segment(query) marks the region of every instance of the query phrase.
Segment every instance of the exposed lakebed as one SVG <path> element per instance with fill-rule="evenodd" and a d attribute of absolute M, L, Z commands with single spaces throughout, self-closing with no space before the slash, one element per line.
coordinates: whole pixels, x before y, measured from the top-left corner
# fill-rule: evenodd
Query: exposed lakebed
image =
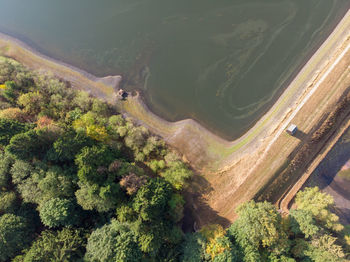
<path fill-rule="evenodd" d="M 142 91 L 143 96 L 151 110 L 163 118 L 173 121 L 189 118 L 193 118 L 212 131 L 228 139 L 235 139 L 254 124 L 271 105 L 305 61 L 327 36 L 340 18 L 346 11 L 349 4 L 347 0 L 224 0 L 220 1 L 206 0 L 111 0 L 95 1 L 91 0 L 59 1 L 34 0 L 30 1 L 10 0 L 0 0 L 0 31 L 12 35 L 29 44 L 40 52 L 85 70 L 98 76 L 122 74 L 125 80 L 123 86 L 127 89 L 137 89 Z"/>

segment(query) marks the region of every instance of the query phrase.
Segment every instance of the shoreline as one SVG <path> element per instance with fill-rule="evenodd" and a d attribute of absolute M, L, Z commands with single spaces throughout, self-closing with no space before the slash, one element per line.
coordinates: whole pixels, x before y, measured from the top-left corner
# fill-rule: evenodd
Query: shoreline
<path fill-rule="evenodd" d="M 340 87 L 333 86 L 328 83 L 334 74 L 332 70 L 342 70 L 342 56 L 349 57 L 350 35 L 350 10 L 348 10 L 338 25 L 307 62 L 265 115 L 257 121 L 253 127 L 241 137 L 233 141 L 228 141 L 212 133 L 195 121 L 190 119 L 174 122 L 169 122 L 161 118 L 150 111 L 139 96 L 129 97 L 125 102 L 117 101 L 116 96 L 116 86 L 111 86 L 111 82 L 103 81 L 104 78 L 97 78 L 81 70 L 52 59 L 37 52 L 18 40 L 0 33 L 0 54 L 14 59 L 32 69 L 47 72 L 51 72 L 60 78 L 70 82 L 74 88 L 87 91 L 93 95 L 113 103 L 126 115 L 145 125 L 154 133 L 161 136 L 171 146 L 178 149 L 184 155 L 184 160 L 190 163 L 198 175 L 194 176 L 189 193 L 186 199 L 199 226 L 209 223 L 217 223 L 226 224 L 221 219 L 226 218 L 232 221 L 235 217 L 234 211 L 236 206 L 243 201 L 252 199 L 257 191 L 264 186 L 288 157 L 289 153 L 297 148 L 299 140 L 287 136 L 284 131 L 290 122 L 294 121 L 307 133 L 313 126 L 318 115 L 327 113 L 327 106 L 339 93 Z M 322 95 L 326 89 L 327 95 Z M 301 117 L 306 120 L 300 122 Z M 318 104 L 314 106 L 316 100 Z"/>
<path fill-rule="evenodd" d="M 188 119 L 175 122 L 170 122 L 161 118 L 148 109 L 140 97 L 133 98 L 135 101 L 129 102 L 129 105 L 123 106 L 124 110 L 147 126 L 156 133 L 160 133 L 167 140 L 175 144 L 174 139 L 180 144 L 180 150 L 184 142 L 175 139 L 174 129 L 179 133 L 183 133 L 178 129 L 189 130 L 194 129 L 193 133 L 205 141 L 205 145 L 197 141 L 194 141 L 198 146 L 213 154 L 209 155 L 207 159 L 218 158 L 212 155 L 219 154 L 221 158 L 227 158 L 219 164 L 227 167 L 220 171 L 226 170 L 229 162 L 231 167 L 239 160 L 240 156 L 237 157 L 231 156 L 238 151 L 242 151 L 242 147 L 248 147 L 253 144 L 256 149 L 281 126 L 281 122 L 286 122 L 287 117 L 291 121 L 290 114 L 296 115 L 295 108 L 300 109 L 301 106 L 298 107 L 294 105 L 307 102 L 302 100 L 305 95 L 315 84 L 317 79 L 322 73 L 322 69 L 326 67 L 330 60 L 342 46 L 350 34 L 350 13 L 349 9 L 327 38 L 301 67 L 299 71 L 269 109 L 250 129 L 237 139 L 229 141 L 211 132 L 194 120 Z M 288 123 L 284 125 L 285 129 Z"/>
<path fill-rule="evenodd" d="M 139 96 L 132 97 L 124 104 L 119 103 L 118 107 L 128 115 L 150 128 L 152 132 L 161 136 L 170 144 L 180 150 L 196 170 L 213 172 L 217 171 L 222 172 L 235 165 L 242 155 L 252 146 L 257 149 L 278 129 L 295 108 L 295 104 L 300 103 L 300 99 L 314 83 L 318 76 L 320 69 L 325 67 L 329 58 L 346 39 L 350 31 L 350 11 L 348 11 L 324 42 L 304 65 L 266 113 L 246 132 L 240 137 L 232 141 L 228 141 L 213 133 L 193 119 L 185 119 L 174 123 L 161 118 L 151 111 Z M 34 69 L 51 71 L 59 77 L 71 82 L 77 88 L 86 90 L 96 96 L 107 100 L 116 104 L 115 93 L 121 80 L 121 76 L 110 76 L 99 78 L 85 71 L 42 54 L 23 42 L 0 32 L 0 54 L 11 57 Z M 339 34 L 341 39 L 339 44 Z"/>

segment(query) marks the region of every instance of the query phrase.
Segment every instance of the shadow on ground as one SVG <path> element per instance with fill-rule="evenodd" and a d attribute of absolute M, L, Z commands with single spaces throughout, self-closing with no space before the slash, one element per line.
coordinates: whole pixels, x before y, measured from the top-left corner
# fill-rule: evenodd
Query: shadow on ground
<path fill-rule="evenodd" d="M 230 224 L 230 221 L 227 219 L 218 215 L 218 212 L 213 209 L 208 205 L 203 197 L 203 195 L 209 194 L 213 189 L 205 178 L 201 176 L 196 174 L 193 178 L 188 188 L 184 193 L 184 195 L 186 202 L 184 209 L 184 216 L 183 220 L 182 229 L 186 232 L 192 232 L 201 228 L 202 226 L 212 224 L 219 224 L 227 228 Z"/>
<path fill-rule="evenodd" d="M 306 141 L 304 140 L 306 139 L 308 135 L 304 132 L 301 130 L 296 130 L 298 131 L 294 134 L 294 138 L 295 137 L 302 141 Z"/>
<path fill-rule="evenodd" d="M 342 222 L 350 223 L 350 176 L 343 177 L 341 174 L 342 167 L 349 161 L 350 157 L 350 127 L 339 140 L 329 153 L 328 153 L 324 159 L 311 175 L 307 181 L 304 187 L 310 187 L 317 186 L 323 191 L 327 193 L 332 195 L 335 201 L 335 211 L 340 218 Z"/>

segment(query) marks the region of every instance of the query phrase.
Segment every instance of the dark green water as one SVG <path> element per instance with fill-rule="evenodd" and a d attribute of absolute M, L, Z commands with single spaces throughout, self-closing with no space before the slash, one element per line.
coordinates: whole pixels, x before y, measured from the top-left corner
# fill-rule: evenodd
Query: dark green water
<path fill-rule="evenodd" d="M 211 130 L 229 139 L 236 138 L 253 125 L 272 104 L 288 82 L 320 43 L 325 39 L 349 5 L 349 0 L 99 0 L 60 0 L 56 1 L 42 0 L 0 0 L 0 30 L 19 38 L 45 54 L 83 69 L 98 76 L 122 74 L 125 80 L 125 88 L 141 90 L 149 107 L 158 115 L 172 121 L 192 117 Z"/>

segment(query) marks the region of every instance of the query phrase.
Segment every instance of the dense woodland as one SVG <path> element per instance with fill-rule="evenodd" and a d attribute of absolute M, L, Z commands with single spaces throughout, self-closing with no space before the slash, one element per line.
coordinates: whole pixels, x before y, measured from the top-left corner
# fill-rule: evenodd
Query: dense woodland
<path fill-rule="evenodd" d="M 289 261 L 345 261 L 350 248 L 350 230 L 339 223 L 338 218 L 333 212 L 333 199 L 316 188 L 310 188 L 298 193 L 295 208 L 286 216 L 282 216 L 273 205 L 267 202 L 248 202 L 237 208 L 238 218 L 227 230 L 218 225 L 209 225 L 196 232 L 184 233 L 181 228 L 184 202 L 182 193 L 191 180 L 192 172 L 177 153 L 171 149 L 159 138 L 153 135 L 144 127 L 138 126 L 118 113 L 112 106 L 85 93 L 70 88 L 69 84 L 50 75 L 32 72 L 13 60 L 0 57 L 0 261 L 104 261 L 182 261 L 187 262 L 214 261 L 219 262 L 232 261 Z"/>

